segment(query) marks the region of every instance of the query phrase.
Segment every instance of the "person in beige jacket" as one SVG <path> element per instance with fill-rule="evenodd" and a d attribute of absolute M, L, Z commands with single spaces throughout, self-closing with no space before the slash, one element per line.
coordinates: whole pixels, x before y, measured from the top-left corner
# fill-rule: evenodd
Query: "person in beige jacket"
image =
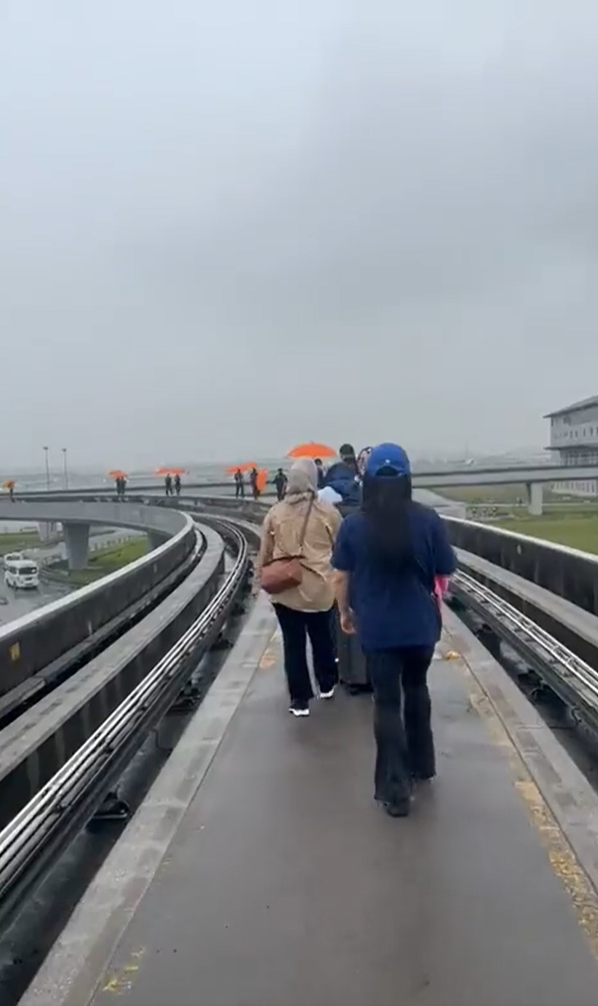
<path fill-rule="evenodd" d="M 314 696 L 307 660 L 306 646 L 308 637 L 311 644 L 314 672 L 321 699 L 332 699 L 338 679 L 332 613 L 334 602 L 331 562 L 332 549 L 342 519 L 336 508 L 317 499 L 317 468 L 313 461 L 303 458 L 290 468 L 285 497 L 268 511 L 263 523 L 261 547 L 256 565 L 256 574 L 258 584 L 261 567 L 274 560 L 300 554 L 303 576 L 300 584 L 275 595 L 272 599 L 283 636 L 284 661 L 290 699 L 290 712 L 297 716 L 309 716 L 309 705 Z M 301 533 L 305 526 L 305 534 L 301 548 Z"/>

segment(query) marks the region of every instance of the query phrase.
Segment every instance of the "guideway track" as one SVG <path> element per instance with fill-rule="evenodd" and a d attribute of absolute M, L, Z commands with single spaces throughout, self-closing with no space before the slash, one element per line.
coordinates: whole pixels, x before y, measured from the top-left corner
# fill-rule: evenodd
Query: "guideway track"
<path fill-rule="evenodd" d="M 0 833 L 0 922 L 6 923 L 91 816 L 114 785 L 149 732 L 160 720 L 176 700 L 201 656 L 217 637 L 247 579 L 249 571 L 249 547 L 244 534 L 228 522 L 226 528 L 227 539 L 236 546 L 236 554 L 232 568 L 225 573 L 219 573 L 220 582 L 206 608 L 162 658 L 52 778 Z"/>
<path fill-rule="evenodd" d="M 515 735 L 526 727 L 544 742 L 550 739 L 534 711 L 503 671 L 448 611 L 442 653 L 460 652 L 465 658 L 434 661 L 431 672 L 438 759 L 438 779 L 417 791 L 413 815 L 400 823 L 379 812 L 372 799 L 373 745 L 370 700 L 338 695 L 333 703 L 319 703 L 307 722 L 287 716 L 280 640 L 268 602 L 262 596 L 220 674 L 144 802 L 94 880 L 20 1006 L 107 1006 L 117 1000 L 125 1006 L 288 1006 L 480 1006 L 596 1006 L 598 971 L 592 950 L 597 904 L 567 846 L 568 830 L 553 823 L 547 803 L 568 771 L 591 811 L 596 802 L 565 753 L 550 752 L 548 795 L 543 800 L 523 760 L 533 742 L 528 738 L 522 756 L 506 736 L 488 698 L 491 690 Z M 593 837 L 577 802 L 565 807 L 579 840 Z M 486 677 L 490 690 L 483 694 L 477 675 Z"/>
<path fill-rule="evenodd" d="M 571 711 L 574 720 L 584 723 L 598 737 L 598 671 L 579 657 L 536 623 L 490 589 L 463 571 L 457 571 L 451 585 L 451 593 L 479 615 L 481 619 L 514 649 Z"/>

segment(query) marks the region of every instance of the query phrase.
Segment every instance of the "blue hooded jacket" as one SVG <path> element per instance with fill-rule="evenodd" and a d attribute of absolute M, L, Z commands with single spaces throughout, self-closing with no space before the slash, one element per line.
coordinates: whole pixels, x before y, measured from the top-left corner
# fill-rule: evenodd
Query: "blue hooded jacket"
<path fill-rule="evenodd" d="M 356 469 L 352 464 L 341 461 L 331 466 L 326 474 L 325 485 L 330 487 L 342 497 L 343 505 L 359 505 L 361 498 L 361 485 L 356 475 Z"/>

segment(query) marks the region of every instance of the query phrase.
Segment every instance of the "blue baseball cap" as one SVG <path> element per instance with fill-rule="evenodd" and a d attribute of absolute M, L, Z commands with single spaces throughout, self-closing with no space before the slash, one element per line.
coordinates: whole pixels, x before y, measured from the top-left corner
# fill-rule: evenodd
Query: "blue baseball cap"
<path fill-rule="evenodd" d="M 398 444 L 390 443 L 382 443 L 372 449 L 367 460 L 366 469 L 367 475 L 375 477 L 379 475 L 383 469 L 387 470 L 382 474 L 387 477 L 404 477 L 410 475 L 410 463 L 406 452 Z"/>

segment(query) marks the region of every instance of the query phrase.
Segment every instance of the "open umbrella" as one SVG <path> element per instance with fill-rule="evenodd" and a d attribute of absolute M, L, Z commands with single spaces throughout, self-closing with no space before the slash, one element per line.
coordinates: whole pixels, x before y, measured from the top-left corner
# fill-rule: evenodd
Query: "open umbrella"
<path fill-rule="evenodd" d="M 2 488 L 5 489 L 9 489 L 14 488 L 15 484 L 15 480 L 11 479 L 8 479 L 2 483 Z"/>
<path fill-rule="evenodd" d="M 325 444 L 316 442 L 307 442 L 298 445 L 288 452 L 287 456 L 292 459 L 310 458 L 314 459 L 318 458 L 322 459 L 326 458 L 328 459 L 336 457 L 336 451 L 332 448 Z"/>
<path fill-rule="evenodd" d="M 163 466 L 158 468 L 157 467 L 155 474 L 165 476 L 169 474 L 172 475 L 182 475 L 186 474 L 186 470 L 181 467 L 173 467 Z"/>
<path fill-rule="evenodd" d="M 245 463 L 229 465 L 225 470 L 227 474 L 232 475 L 238 470 L 245 472 L 257 467 L 256 462 L 245 462 Z"/>
<path fill-rule="evenodd" d="M 108 471 L 108 478 L 115 480 L 119 478 L 128 478 L 127 473 L 122 470 L 118 469 Z"/>

